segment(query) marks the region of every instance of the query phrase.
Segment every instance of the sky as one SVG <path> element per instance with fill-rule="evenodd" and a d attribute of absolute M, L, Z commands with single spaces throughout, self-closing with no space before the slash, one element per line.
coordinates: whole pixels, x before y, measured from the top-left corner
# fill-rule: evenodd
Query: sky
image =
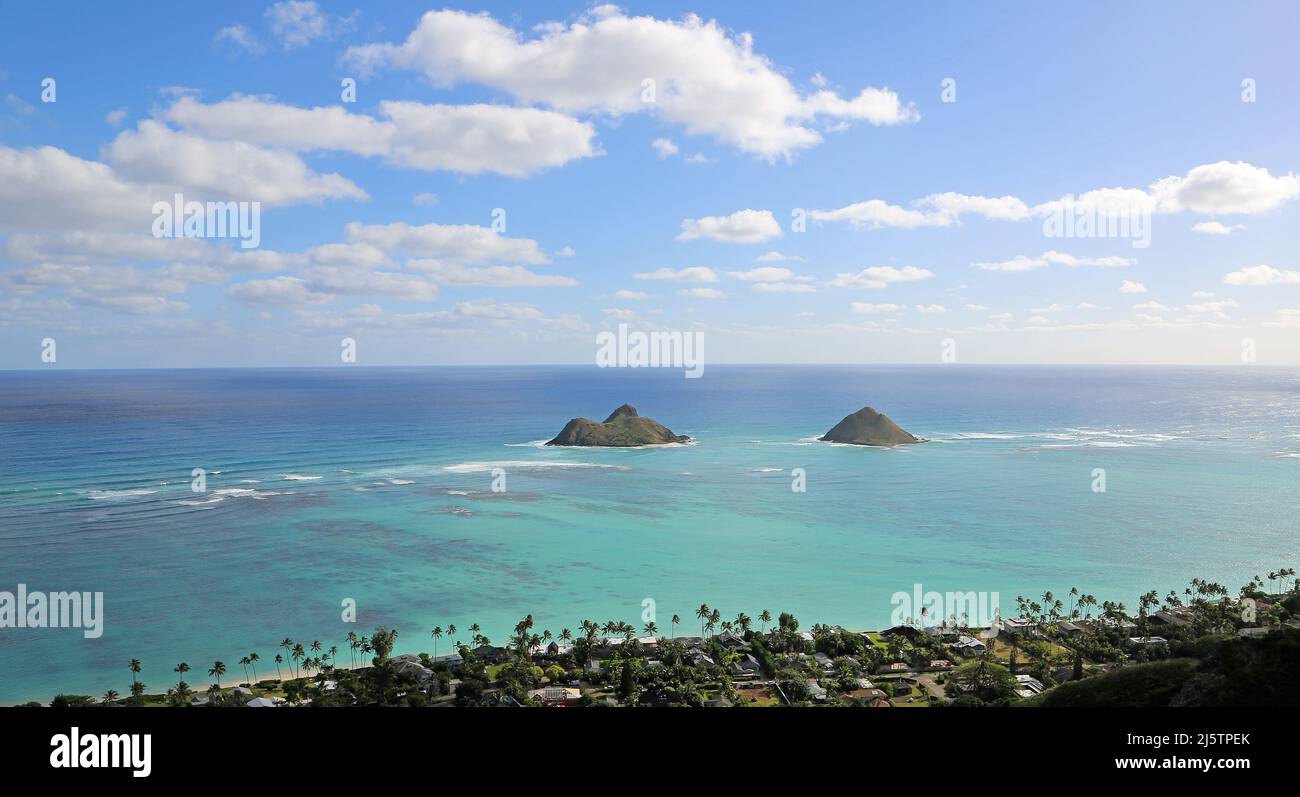
<path fill-rule="evenodd" d="M 1069 363 L 1300 364 L 1300 7 L 1293 3 L 807 3 L 456 4 L 316 2 L 41 4 L 3 2 L 0 35 L 0 369 L 339 365 L 345 337 L 362 365 L 593 363 L 600 332 L 617 328 L 699 334 L 707 363 Z M 178 193 L 184 203 L 244 203 L 248 225 L 223 231 L 203 217 L 189 230 L 166 219 Z"/>

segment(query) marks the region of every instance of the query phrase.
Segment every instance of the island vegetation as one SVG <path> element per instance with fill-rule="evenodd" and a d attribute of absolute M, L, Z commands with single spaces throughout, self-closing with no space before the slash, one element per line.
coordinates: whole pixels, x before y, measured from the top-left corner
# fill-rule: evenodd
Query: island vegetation
<path fill-rule="evenodd" d="M 651 419 L 639 416 L 636 408 L 629 404 L 624 404 L 615 410 L 602 422 L 598 423 L 586 418 L 575 418 L 569 421 L 559 434 L 545 445 L 551 446 L 630 447 L 687 443 L 691 439 L 687 436 L 674 434 L 670 429 Z"/>
<path fill-rule="evenodd" d="M 441 706 L 952 707 L 975 706 L 1298 706 L 1300 695 L 1300 590 L 1293 569 L 1283 568 L 1253 580 L 1234 594 L 1217 583 L 1194 578 L 1182 592 L 1140 595 L 1135 610 L 1079 591 L 1017 599 L 1018 615 L 984 628 L 968 626 L 964 617 L 950 617 L 928 626 L 923 618 L 877 632 L 817 624 L 805 629 L 791 613 L 724 616 L 704 602 L 685 619 L 675 613 L 666 625 L 582 620 L 575 629 L 539 630 L 530 614 L 519 621 L 508 640 L 495 645 L 477 624 L 437 626 L 421 634 L 430 650 L 393 656 L 398 630 L 379 627 L 363 637 L 349 632 L 341 647 L 284 638 L 275 653 L 242 653 L 237 660 L 245 678 L 237 685 L 222 684 L 232 667 L 222 660 L 194 668 L 184 661 L 170 668 L 174 682 L 162 692 L 146 688 L 139 659 L 122 663 L 132 678 L 125 694 L 55 696 L 52 706 Z M 209 687 L 191 686 L 192 673 L 207 673 Z"/>

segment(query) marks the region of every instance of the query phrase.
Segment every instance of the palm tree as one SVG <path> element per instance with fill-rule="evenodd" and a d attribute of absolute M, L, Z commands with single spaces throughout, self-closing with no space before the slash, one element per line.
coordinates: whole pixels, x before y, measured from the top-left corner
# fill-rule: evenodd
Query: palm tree
<path fill-rule="evenodd" d="M 681 619 L 679 615 L 673 614 L 671 618 L 670 625 L 670 639 L 675 639 L 675 626 L 681 623 Z"/>
<path fill-rule="evenodd" d="M 276 666 L 277 672 L 277 680 L 283 680 L 282 674 L 280 669 L 280 665 L 282 664 L 284 660 L 282 655 L 278 654 L 275 657 L 274 662 Z"/>
<path fill-rule="evenodd" d="M 720 611 L 717 609 L 713 609 L 710 615 L 708 623 L 706 624 L 710 633 L 717 627 L 721 619 Z"/>
<path fill-rule="evenodd" d="M 653 637 L 657 633 L 658 629 L 655 622 L 649 622 L 644 625 L 644 630 L 646 634 Z"/>
<path fill-rule="evenodd" d="M 111 704 L 119 699 L 119 695 L 116 691 L 109 689 L 104 695 L 101 702 L 105 704 Z"/>
<path fill-rule="evenodd" d="M 285 637 L 280 644 L 280 647 L 284 649 L 286 659 L 289 659 L 294 643 L 290 638 Z"/>
<path fill-rule="evenodd" d="M 248 666 L 251 662 L 251 659 L 247 656 L 242 657 L 239 663 L 244 667 L 245 671 L 245 676 L 246 682 L 248 679 Z"/>
<path fill-rule="evenodd" d="M 226 665 L 218 659 L 209 670 L 207 673 L 218 681 L 212 685 L 218 688 L 220 679 L 226 672 Z"/>
<path fill-rule="evenodd" d="M 434 650 L 434 657 L 437 658 L 437 641 L 444 635 L 441 626 L 435 626 L 431 631 L 431 636 L 433 640 Z"/>
<path fill-rule="evenodd" d="M 260 655 L 254 651 L 249 654 L 248 658 L 252 668 L 254 682 L 257 682 L 256 663 L 260 661 Z"/>
<path fill-rule="evenodd" d="M 306 652 L 303 645 L 301 643 L 297 643 L 292 646 L 291 659 L 295 662 L 294 674 L 295 678 L 299 677 L 299 671 L 297 665 L 300 659 L 306 659 Z"/>
<path fill-rule="evenodd" d="M 453 624 L 449 624 L 447 629 L 447 633 L 448 637 L 453 639 L 453 645 L 457 644 L 454 638 L 455 637 L 457 630 L 456 626 Z"/>
<path fill-rule="evenodd" d="M 184 680 L 184 674 L 190 670 L 189 664 L 181 661 L 174 670 L 180 676 L 176 690 L 177 694 L 183 698 L 188 691 L 188 686 Z"/>
<path fill-rule="evenodd" d="M 704 630 L 705 622 L 710 616 L 710 609 L 706 603 L 702 603 L 695 613 L 695 616 L 701 620 L 701 637 L 705 636 Z"/>
<path fill-rule="evenodd" d="M 356 633 L 350 630 L 347 635 L 346 640 L 348 642 L 350 650 L 350 658 L 353 668 L 355 668 L 355 652 L 358 646 Z"/>
<path fill-rule="evenodd" d="M 133 681 L 131 688 L 132 701 L 133 701 L 135 705 L 142 705 L 145 687 L 143 683 Z"/>
<path fill-rule="evenodd" d="M 765 635 L 766 629 L 766 625 L 772 621 L 772 616 L 769 610 L 764 609 L 760 614 L 759 618 L 763 625 L 763 632 Z"/>
<path fill-rule="evenodd" d="M 752 619 L 742 611 L 740 611 L 734 621 L 734 626 L 740 628 L 742 634 L 746 633 L 750 630 L 752 623 Z"/>
<path fill-rule="evenodd" d="M 134 685 L 137 680 L 137 676 L 141 671 L 141 664 L 138 659 L 132 658 L 129 663 L 129 668 L 132 674 L 132 679 Z"/>
<path fill-rule="evenodd" d="M 567 628 L 563 628 L 560 633 L 559 638 L 562 642 L 566 643 L 570 643 L 573 639 L 572 632 Z"/>

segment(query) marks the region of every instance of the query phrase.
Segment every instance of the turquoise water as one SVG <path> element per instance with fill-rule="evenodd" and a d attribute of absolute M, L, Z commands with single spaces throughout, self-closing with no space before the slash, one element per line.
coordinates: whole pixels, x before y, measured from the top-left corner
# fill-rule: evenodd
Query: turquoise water
<path fill-rule="evenodd" d="M 692 610 L 704 601 L 724 614 L 793 611 L 801 620 L 870 628 L 888 624 L 896 590 L 993 591 L 1011 608 L 1016 595 L 1079 589 L 1134 606 L 1141 591 L 1180 588 L 1195 575 L 1232 587 L 1300 559 L 1295 508 L 1300 494 L 1300 371 L 1262 368 L 709 366 L 702 379 L 684 380 L 680 371 L 569 367 L 0 373 L 0 589 L 103 591 L 104 636 L 90 641 L 75 629 L 0 629 L 0 704 L 70 692 L 128 691 L 128 659 L 141 658 L 150 690 L 164 690 L 178 661 L 190 662 L 197 685 L 215 658 L 240 675 L 239 658 L 256 649 L 265 675 L 283 637 L 339 646 L 346 662 L 345 634 L 385 625 L 400 629 L 398 652 L 431 648 L 428 628 L 477 624 L 498 643 L 525 613 L 556 633 L 587 618 L 641 623 L 643 599 L 654 599 L 661 632 L 675 612 L 698 634 Z M 698 443 L 641 450 L 549 449 L 538 446 L 578 414 L 600 419 L 624 401 Z M 827 445 L 812 439 L 866 403 L 932 443 L 892 450 Z M 189 490 L 193 468 L 207 469 L 207 494 Z M 491 492 L 493 466 L 506 471 L 506 493 Z M 793 468 L 806 469 L 807 492 L 791 491 Z M 357 624 L 340 619 L 345 598 L 357 601 Z M 1107 492 L 1093 493 L 1093 468 L 1105 468 Z"/>

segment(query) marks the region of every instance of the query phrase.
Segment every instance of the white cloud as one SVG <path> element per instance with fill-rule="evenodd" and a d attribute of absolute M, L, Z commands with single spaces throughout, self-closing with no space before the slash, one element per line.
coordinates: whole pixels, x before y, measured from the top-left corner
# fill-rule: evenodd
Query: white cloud
<path fill-rule="evenodd" d="M 1224 284 L 1242 286 L 1262 286 L 1278 284 L 1300 284 L 1300 271 L 1290 270 L 1283 270 L 1267 265 L 1259 265 L 1250 267 L 1244 267 L 1233 272 L 1226 274 L 1222 280 Z"/>
<path fill-rule="evenodd" d="M 433 260 L 413 259 L 406 262 L 406 269 L 423 274 L 439 284 L 454 284 L 509 288 L 571 286 L 578 284 L 577 280 L 566 276 L 537 274 L 521 266 L 503 266 L 473 267 Z"/>
<path fill-rule="evenodd" d="M 107 113 L 104 120 L 111 126 L 116 127 L 120 125 L 122 121 L 124 121 L 128 114 L 127 108 L 118 108 Z"/>
<path fill-rule="evenodd" d="M 873 303 L 853 302 L 851 305 L 852 312 L 860 314 L 881 314 L 901 312 L 904 308 L 903 305 L 888 303 Z"/>
<path fill-rule="evenodd" d="M 859 229 L 940 227 L 958 223 L 963 216 L 970 215 L 999 220 L 1020 221 L 1066 211 L 1175 213 L 1185 211 L 1203 214 L 1248 214 L 1269 211 L 1300 195 L 1300 179 L 1294 173 L 1273 177 L 1267 169 L 1242 162 L 1223 162 L 1195 166 L 1184 176 L 1171 176 L 1155 181 L 1147 189 L 1118 187 L 1095 189 L 1030 206 L 1016 196 L 986 197 L 949 192 L 928 195 L 903 206 L 876 199 L 869 199 L 832 210 L 811 210 L 808 217 L 821 221 L 844 221 Z M 1198 232 L 1219 231 L 1216 227 Z"/>
<path fill-rule="evenodd" d="M 1108 268 L 1129 266 L 1136 263 L 1136 259 L 1113 256 L 1095 258 L 1077 256 L 1050 250 L 1036 257 L 1021 255 L 1006 261 L 977 263 L 973 264 L 978 269 L 992 271 L 1023 271 L 1043 268 L 1053 264 L 1075 267 L 1086 266 Z"/>
<path fill-rule="evenodd" d="M 1048 267 L 1049 263 L 1041 258 L 1033 258 L 1023 255 L 1019 255 L 1009 260 L 1003 261 L 974 263 L 973 266 L 981 270 L 1014 272 L 1031 270 Z"/>
<path fill-rule="evenodd" d="M 1242 162 L 1222 161 L 1195 167 L 1182 177 L 1166 177 L 1152 184 L 1150 191 L 1163 212 L 1190 211 L 1203 214 L 1250 214 L 1268 211 L 1300 195 L 1300 179 L 1294 173 L 1273 177 L 1267 169 Z"/>
<path fill-rule="evenodd" d="M 696 266 L 675 270 L 668 268 L 660 268 L 653 272 L 637 273 L 633 275 L 637 280 L 663 280 L 700 283 L 715 283 L 719 281 L 718 275 L 712 268 Z"/>
<path fill-rule="evenodd" d="M 668 158 L 679 153 L 679 149 L 675 143 L 669 139 L 665 138 L 657 138 L 652 141 L 651 145 L 660 158 Z"/>
<path fill-rule="evenodd" d="M 813 286 L 803 282 L 757 282 L 752 285 L 752 290 L 757 293 L 807 293 L 816 292 Z"/>
<path fill-rule="evenodd" d="M 405 101 L 384 101 L 378 104 L 384 120 L 350 112 L 339 106 L 303 108 L 240 95 L 214 104 L 203 104 L 185 95 L 164 112 L 164 118 L 205 137 L 301 151 L 335 150 L 382 158 L 396 166 L 426 171 L 448 171 L 467 174 L 490 172 L 521 177 L 575 160 L 599 155 L 593 125 L 553 111 L 482 104 L 457 105 L 427 104 Z"/>
<path fill-rule="evenodd" d="M 919 312 L 925 314 L 939 314 L 947 312 L 946 308 L 944 306 L 936 304 L 924 305 L 919 304 L 914 307 Z"/>
<path fill-rule="evenodd" d="M 331 38 L 340 28 L 350 23 L 351 19 L 331 17 L 321 11 L 317 3 L 310 0 L 283 0 L 272 5 L 265 11 L 265 17 L 273 33 L 286 50 L 308 45 L 314 40 Z"/>
<path fill-rule="evenodd" d="M 876 199 L 856 203 L 834 210 L 810 210 L 808 216 L 817 221 L 846 221 L 856 229 L 943 227 L 958 223 L 963 215 L 977 215 L 987 219 L 1002 220 L 1020 220 L 1029 217 L 1029 210 L 1023 201 L 1011 196 L 995 197 L 973 196 L 949 192 L 927 196 L 912 202 L 910 207 L 895 205 Z"/>
<path fill-rule="evenodd" d="M 417 257 L 428 258 L 459 264 L 506 263 L 547 264 L 549 260 L 535 240 L 524 238 L 512 238 L 501 235 L 487 227 L 472 225 L 448 225 L 432 224 L 413 226 L 403 223 L 394 223 L 383 225 L 368 225 L 354 222 L 345 226 L 349 241 L 368 243 L 389 252 L 403 252 Z"/>
<path fill-rule="evenodd" d="M 1234 308 L 1238 306 L 1236 301 L 1231 299 L 1210 301 L 1187 305 L 1184 309 L 1190 313 L 1201 315 L 1209 315 L 1213 317 L 1217 320 L 1229 320 L 1229 315 L 1224 311 Z"/>
<path fill-rule="evenodd" d="M 1236 231 L 1242 230 L 1246 229 L 1245 225 L 1239 224 L 1229 226 L 1216 221 L 1206 221 L 1195 224 L 1191 227 L 1191 231 L 1203 234 L 1220 235 L 1229 235 Z"/>
<path fill-rule="evenodd" d="M 641 292 L 624 289 L 615 291 L 614 298 L 623 301 L 636 301 L 648 299 L 648 294 Z"/>
<path fill-rule="evenodd" d="M 263 306 L 302 306 L 327 302 L 332 298 L 329 294 L 318 292 L 312 289 L 304 279 L 294 277 L 279 276 L 262 280 L 252 280 L 234 285 L 226 289 L 227 296 L 250 305 Z"/>
<path fill-rule="evenodd" d="M 777 282 L 789 280 L 795 277 L 795 272 L 783 267 L 762 267 L 744 271 L 730 271 L 728 275 L 739 280 L 751 282 Z"/>
<path fill-rule="evenodd" d="M 771 211 L 746 209 L 724 216 L 710 216 L 697 219 L 685 219 L 682 223 L 682 231 L 676 238 L 680 241 L 688 241 L 700 239 L 707 239 L 729 243 L 748 244 L 759 243 L 782 236 L 782 230 Z"/>
<path fill-rule="evenodd" d="M 1147 288 L 1141 283 L 1128 280 L 1124 280 L 1119 290 L 1121 293 L 1128 294 L 1142 294 L 1147 292 Z"/>
<path fill-rule="evenodd" d="M 680 295 L 696 298 L 711 299 L 720 299 L 725 298 L 725 294 L 717 289 L 698 287 L 696 288 L 683 289 L 679 291 Z"/>
<path fill-rule="evenodd" d="M 876 266 L 867 268 L 857 273 L 837 273 L 835 278 L 827 284 L 833 287 L 864 288 L 875 289 L 883 288 L 892 283 L 914 281 L 931 278 L 935 275 L 927 269 L 910 266 L 906 266 L 900 269 L 890 266 Z"/>
<path fill-rule="evenodd" d="M 134 131 L 125 131 L 104 149 L 104 155 L 116 172 L 134 181 L 175 187 L 187 191 L 242 201 L 258 201 L 270 205 L 283 205 L 332 199 L 368 199 L 367 193 L 338 174 L 319 174 L 313 171 L 295 154 L 256 146 L 239 141 L 216 141 L 173 130 L 156 120 L 143 120 Z"/>
<path fill-rule="evenodd" d="M 546 23 L 532 39 L 486 15 L 449 10 L 427 12 L 403 44 L 381 43 L 349 48 L 344 60 L 365 73 L 384 66 L 420 70 L 438 87 L 471 82 L 507 92 L 522 102 L 543 104 L 568 113 L 596 113 L 614 116 L 647 112 L 692 134 L 714 136 L 745 151 L 771 160 L 820 143 L 822 135 L 809 124 L 817 119 L 863 120 L 878 126 L 916 121 L 918 114 L 888 89 L 868 88 L 849 99 L 824 90 L 804 97 L 766 58 L 754 52 L 750 35 L 731 36 L 719 24 L 690 15 L 679 21 L 627 16 L 608 6 L 572 24 Z M 653 101 L 645 101 L 643 80 L 653 80 Z"/>
<path fill-rule="evenodd" d="M 756 258 L 756 262 L 780 262 L 795 261 L 802 262 L 804 258 L 797 256 L 785 255 L 778 251 L 772 250 L 761 255 Z"/>
<path fill-rule="evenodd" d="M 252 54 L 261 53 L 264 49 L 253 33 L 241 23 L 221 28 L 214 35 L 213 40 L 214 44 L 226 46 L 233 51 L 240 51 Z"/>
<path fill-rule="evenodd" d="M 431 207 L 437 204 L 439 201 L 438 195 L 428 192 L 422 192 L 412 197 L 412 204 L 422 207 Z"/>

